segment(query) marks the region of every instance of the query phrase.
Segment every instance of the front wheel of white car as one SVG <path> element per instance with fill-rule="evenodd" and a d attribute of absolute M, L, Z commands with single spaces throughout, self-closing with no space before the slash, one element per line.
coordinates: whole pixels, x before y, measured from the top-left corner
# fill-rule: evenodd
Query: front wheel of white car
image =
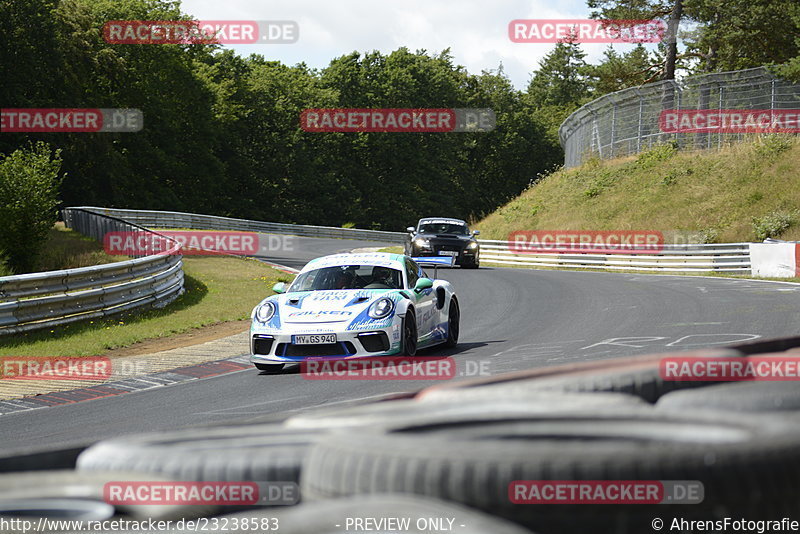
<path fill-rule="evenodd" d="M 454 297 L 451 301 L 448 316 L 448 335 L 445 344 L 446 347 L 455 347 L 458 342 L 460 327 L 460 311 L 457 300 Z"/>
<path fill-rule="evenodd" d="M 276 372 L 280 371 L 284 368 L 284 364 L 272 364 L 254 363 L 255 367 L 260 371 Z"/>
<path fill-rule="evenodd" d="M 417 334 L 416 318 L 413 311 L 409 309 L 403 319 L 402 326 L 403 335 L 402 342 L 402 354 L 405 356 L 415 356 L 417 349 L 417 343 L 418 339 Z"/>

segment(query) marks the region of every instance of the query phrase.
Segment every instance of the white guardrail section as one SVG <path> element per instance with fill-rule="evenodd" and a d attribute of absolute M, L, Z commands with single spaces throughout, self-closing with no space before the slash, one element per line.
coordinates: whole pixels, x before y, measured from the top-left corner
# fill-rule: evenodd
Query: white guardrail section
<path fill-rule="evenodd" d="M 183 292 L 182 258 L 179 244 L 174 241 L 174 247 L 164 254 L 142 257 L 114 263 L 89 267 L 0 277 L 0 336 L 62 325 L 76 321 L 103 317 L 131 310 L 165 306 Z M 82 234 L 102 241 L 105 233 L 113 231 L 148 231 L 138 226 L 117 218 L 101 215 L 77 208 L 67 208 L 62 211 L 66 226 Z"/>
<path fill-rule="evenodd" d="M 508 241 L 488 240 L 480 240 L 481 254 L 481 261 L 506 265 L 532 266 L 568 268 L 589 268 L 615 270 L 630 270 L 672 272 L 725 272 L 749 274 L 751 270 L 749 243 L 664 245 L 658 252 L 617 254 L 576 253 L 547 253 L 541 252 L 529 253 L 509 250 Z"/>
<path fill-rule="evenodd" d="M 372 241 L 391 243 L 403 243 L 409 234 L 396 232 L 318 226 L 277 223 L 168 211 L 133 210 L 91 207 L 81 207 L 80 209 L 115 217 L 150 228 L 245 231 L 276 234 L 285 234 L 308 237 L 371 240 Z"/>

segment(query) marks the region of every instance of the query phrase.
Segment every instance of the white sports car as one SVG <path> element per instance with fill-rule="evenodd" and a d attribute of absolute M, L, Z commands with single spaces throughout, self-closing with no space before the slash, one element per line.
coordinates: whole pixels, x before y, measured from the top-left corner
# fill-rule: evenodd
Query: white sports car
<path fill-rule="evenodd" d="M 404 255 L 385 253 L 358 253 L 326 256 L 312 260 L 302 269 L 290 286 L 280 282 L 272 288 L 277 294 L 264 299 L 253 309 L 250 336 L 251 362 L 260 370 L 278 371 L 287 363 L 300 362 L 307 358 L 352 358 L 397 355 L 414 356 L 417 349 L 439 344 L 454 347 L 458 342 L 460 313 L 458 301 L 449 281 L 428 278 L 421 265 L 452 265 L 452 257 L 428 257 L 415 259 Z"/>

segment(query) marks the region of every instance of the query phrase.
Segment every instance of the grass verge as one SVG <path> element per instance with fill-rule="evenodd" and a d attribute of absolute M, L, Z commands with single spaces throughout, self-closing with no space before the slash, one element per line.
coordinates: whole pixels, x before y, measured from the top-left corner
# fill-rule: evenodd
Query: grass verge
<path fill-rule="evenodd" d="M 63 222 L 58 222 L 51 228 L 37 260 L 34 272 L 39 272 L 84 267 L 123 261 L 129 259 L 127 256 L 111 255 L 105 253 L 101 245 L 93 239 L 82 235 L 65 227 Z M 0 262 L 0 276 L 8 276 L 13 274 Z"/>
<path fill-rule="evenodd" d="M 278 280 L 289 280 L 288 276 L 255 260 L 232 257 L 184 256 L 185 293 L 165 308 L 146 311 L 138 314 L 128 313 L 100 320 L 82 322 L 51 329 L 0 338 L 0 356 L 83 356 L 100 355 L 112 349 L 130 346 L 141 341 L 166 337 L 210 325 L 231 321 L 247 319 L 252 308 L 263 298 L 272 294 L 271 287 Z"/>

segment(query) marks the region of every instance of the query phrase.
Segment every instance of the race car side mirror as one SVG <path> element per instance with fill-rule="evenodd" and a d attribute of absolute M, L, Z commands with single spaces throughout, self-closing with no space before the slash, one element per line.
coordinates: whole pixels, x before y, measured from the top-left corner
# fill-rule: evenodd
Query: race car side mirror
<path fill-rule="evenodd" d="M 406 230 L 407 231 L 410 233 L 414 233 L 415 232 L 415 228 L 413 227 L 407 227 Z"/>
<path fill-rule="evenodd" d="M 480 231 L 478 230 L 474 230 L 472 233 L 472 235 L 480 235 Z"/>
<path fill-rule="evenodd" d="M 418 279 L 415 285 L 414 289 L 416 292 L 420 292 L 433 286 L 433 281 L 429 278 L 423 278 Z"/>
<path fill-rule="evenodd" d="M 272 288 L 272 290 L 276 293 L 280 294 L 285 292 L 286 288 L 286 286 L 284 282 L 277 282 Z"/>

